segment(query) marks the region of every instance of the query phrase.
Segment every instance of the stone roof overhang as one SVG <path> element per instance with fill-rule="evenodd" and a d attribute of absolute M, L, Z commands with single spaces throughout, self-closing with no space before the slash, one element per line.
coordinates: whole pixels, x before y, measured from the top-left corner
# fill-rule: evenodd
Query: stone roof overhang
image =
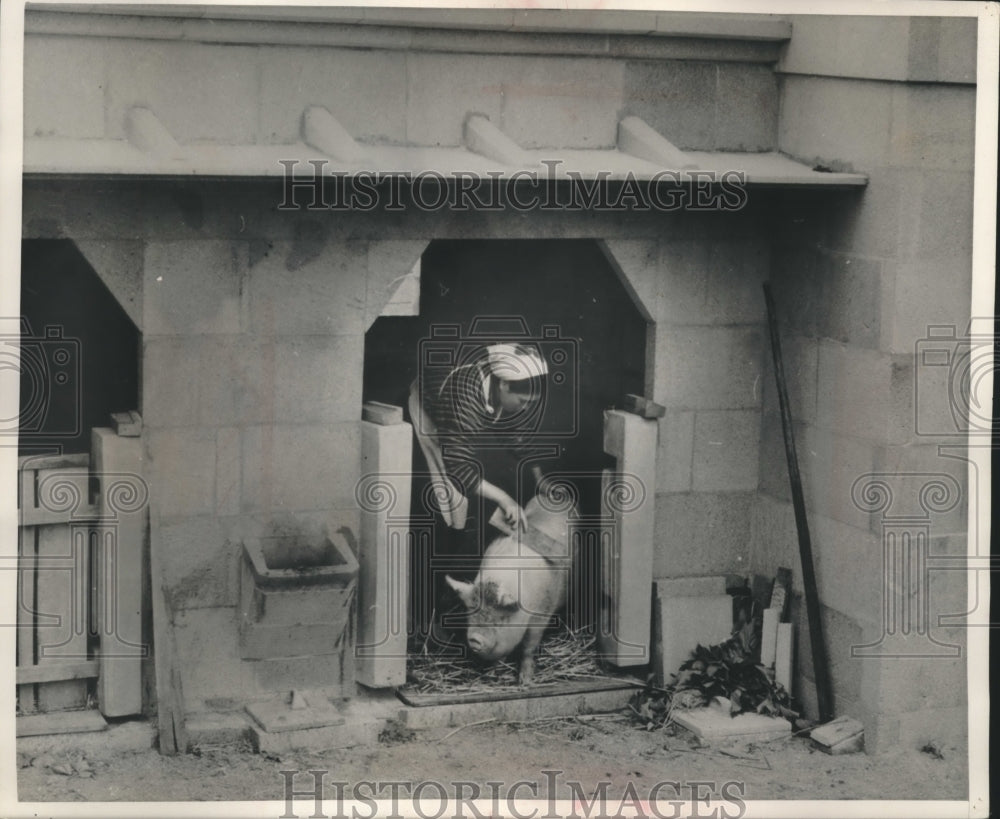
<path fill-rule="evenodd" d="M 23 167 L 25 176 L 148 177 L 186 177 L 259 178 L 296 176 L 393 176 L 454 179 L 471 176 L 498 181 L 596 180 L 609 182 L 630 180 L 678 185 L 726 180 L 749 185 L 831 188 L 866 186 L 866 174 L 817 170 L 777 152 L 752 153 L 681 151 L 640 119 L 631 116 L 619 121 L 617 147 L 604 149 L 555 148 L 522 149 L 482 115 L 469 115 L 465 127 L 465 145 L 454 147 L 368 145 L 354 140 L 326 109 L 312 108 L 303 113 L 303 141 L 290 144 L 266 145 L 179 144 L 149 109 L 135 108 L 129 111 L 125 140 L 26 138 Z"/>

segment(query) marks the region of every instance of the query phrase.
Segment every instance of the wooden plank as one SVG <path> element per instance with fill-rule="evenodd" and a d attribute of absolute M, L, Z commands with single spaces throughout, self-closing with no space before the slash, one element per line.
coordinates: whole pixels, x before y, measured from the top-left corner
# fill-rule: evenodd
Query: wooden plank
<path fill-rule="evenodd" d="M 18 685 L 96 678 L 99 673 L 99 662 L 95 660 L 84 660 L 79 662 L 56 663 L 41 665 L 18 666 L 16 670 L 16 680 Z"/>
<path fill-rule="evenodd" d="M 397 689 L 397 696 L 406 704 L 415 707 L 517 700 L 546 697 L 556 697 L 590 692 L 623 690 L 643 686 L 640 681 L 632 679 L 608 678 L 606 679 L 561 682 L 514 688 L 504 691 L 437 693 L 422 694 L 403 688 Z"/>
<path fill-rule="evenodd" d="M 46 469 L 63 469 L 77 467 L 88 467 L 90 462 L 90 455 L 86 453 L 79 453 L 75 454 L 55 455 L 29 455 L 18 457 L 18 470 L 35 471 Z"/>
<path fill-rule="evenodd" d="M 185 721 L 183 691 L 180 670 L 177 663 L 173 616 L 168 589 L 165 583 L 162 563 L 158 549 L 150 547 L 150 576 L 152 593 L 153 643 L 157 703 L 158 747 L 161 754 L 170 755 L 187 752 L 187 737 Z"/>
<path fill-rule="evenodd" d="M 18 560 L 17 655 L 17 666 L 33 666 L 35 662 L 35 642 L 36 638 L 34 622 L 35 596 L 35 573 L 37 542 L 37 528 L 31 526 L 25 527 L 18 527 Z M 37 709 L 36 692 L 34 684 L 18 685 L 17 694 L 22 713 L 34 713 Z"/>
<path fill-rule="evenodd" d="M 779 613 L 778 608 L 768 608 L 763 611 L 761 641 L 761 664 L 769 668 L 775 664 L 777 633 Z"/>
<path fill-rule="evenodd" d="M 38 665 L 50 665 L 87 659 L 87 627 L 86 614 L 88 579 L 86 542 L 87 528 L 62 525 L 38 526 L 38 551 L 36 617 L 35 627 Z M 37 697 L 39 710 L 43 712 L 79 708 L 86 706 L 87 684 L 84 679 L 39 684 Z"/>
<path fill-rule="evenodd" d="M 58 734 L 82 733 L 103 731 L 107 729 L 107 724 L 99 712 L 93 709 L 75 711 L 70 711 L 17 717 L 16 722 L 16 736 L 21 737 Z"/>
<path fill-rule="evenodd" d="M 618 409 L 604 412 L 603 450 L 616 458 L 616 469 L 602 474 L 602 522 L 608 531 L 602 533 L 601 569 L 604 599 L 598 634 L 598 647 L 603 658 L 617 666 L 645 665 L 651 662 L 650 640 L 655 512 L 656 459 L 658 423 Z"/>
<path fill-rule="evenodd" d="M 777 627 L 777 635 L 775 665 L 775 682 L 782 685 L 791 695 L 792 691 L 793 669 L 793 623 L 779 623 Z"/>
<path fill-rule="evenodd" d="M 142 658 L 148 651 L 142 640 L 143 579 L 145 568 L 144 555 L 148 506 L 140 501 L 121 509 L 110 501 L 107 474 L 113 474 L 118 485 L 124 480 L 134 484 L 135 499 L 142 499 L 145 489 L 141 484 L 142 447 L 140 438 L 117 435 L 109 428 L 95 428 L 92 432 L 92 453 L 95 473 L 100 483 L 98 506 L 102 521 L 110 521 L 98 528 L 98 620 L 101 670 L 97 691 L 100 710 L 107 717 L 120 717 L 142 713 Z"/>
<path fill-rule="evenodd" d="M 96 510 L 89 502 L 89 482 L 90 474 L 88 466 L 64 466 L 47 469 L 36 470 L 34 502 L 29 504 L 27 500 L 28 480 L 33 471 L 26 469 L 23 473 L 22 492 L 25 496 L 19 511 L 19 522 L 23 525 L 41 525 L 73 521 L 80 522 L 95 516 Z"/>
<path fill-rule="evenodd" d="M 361 509 L 358 596 L 358 625 L 355 665 L 357 681 L 369 687 L 391 687 L 403 684 L 406 678 L 407 615 L 409 606 L 409 514 L 411 487 L 412 429 L 410 424 L 397 423 L 387 426 L 364 420 L 361 425 L 363 471 L 371 484 L 363 484 L 364 495 Z M 378 503 L 383 494 L 379 489 L 391 503 Z"/>

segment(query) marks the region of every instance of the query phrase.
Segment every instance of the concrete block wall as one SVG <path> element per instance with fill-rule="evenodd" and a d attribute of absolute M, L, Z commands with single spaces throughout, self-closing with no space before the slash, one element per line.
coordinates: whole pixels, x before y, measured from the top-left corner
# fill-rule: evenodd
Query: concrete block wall
<path fill-rule="evenodd" d="M 769 251 L 757 217 L 750 211 L 714 228 L 702 226 L 697 232 L 666 231 L 656 240 L 609 240 L 606 244 L 613 258 L 646 305 L 654 321 L 653 369 L 647 372 L 647 394 L 668 409 L 660 424 L 657 458 L 656 507 L 658 546 L 654 555 L 654 574 L 658 577 L 677 577 L 738 572 L 746 565 L 753 500 L 757 491 L 764 345 L 763 302 L 760 285 L 769 273 Z"/>
<path fill-rule="evenodd" d="M 584 48 L 578 56 L 473 53 L 467 31 L 442 32 L 440 51 L 421 52 L 390 49 L 283 45 L 243 45 L 76 35 L 30 34 L 25 43 L 25 137 L 124 140 L 126 112 L 133 106 L 149 107 L 178 141 L 229 145 L 293 144 L 301 140 L 300 121 L 306 106 L 326 106 L 356 140 L 375 144 L 460 146 L 464 120 L 470 112 L 485 114 L 514 140 L 528 148 L 610 148 L 615 146 L 618 119 L 628 115 L 642 116 L 683 149 L 768 151 L 776 147 L 778 90 L 771 63 L 740 61 L 738 41 L 727 53 L 724 42 L 716 58 L 651 60 L 591 55 Z"/>
<path fill-rule="evenodd" d="M 829 200 L 800 195 L 778 211 L 773 234 L 771 278 L 782 326 L 782 342 L 830 657 L 837 713 L 855 715 L 866 723 L 868 748 L 881 751 L 897 742 L 963 741 L 966 721 L 954 716 L 966 698 L 965 656 L 852 658 L 851 647 L 877 641 L 883 633 L 882 544 L 887 515 L 914 514 L 928 518 L 931 556 L 964 549 L 969 488 L 965 461 L 938 451 L 941 444 L 961 445 L 950 411 L 946 368 L 926 367 L 916 353 L 932 324 L 954 325 L 958 339 L 966 335 L 971 310 L 972 157 L 975 107 L 972 63 L 960 65 L 925 49 L 930 40 L 958 38 L 965 44 L 953 53 L 975 54 L 975 21 L 857 18 L 832 22 L 806 17 L 793 19 L 794 37 L 780 66 L 779 148 L 797 159 L 831 168 L 864 171 L 871 180 L 865 192 Z M 802 580 L 770 357 L 765 365 L 759 472 L 761 494 L 755 506 L 751 563 L 755 570 L 772 574 L 778 565 L 792 566 L 797 593 Z M 966 610 L 966 578 L 963 571 L 931 572 L 932 583 L 918 592 L 929 607 L 930 637 L 942 643 L 964 646 L 961 628 L 937 626 L 939 615 Z M 856 480 L 871 473 L 883 473 L 893 506 L 876 512 L 851 494 Z M 928 475 L 942 473 L 955 502 L 947 510 L 921 507 L 919 495 Z M 808 704 L 814 693 L 804 608 L 799 604 L 799 690 Z M 921 654 L 917 641 L 913 638 L 905 652 Z"/>
<path fill-rule="evenodd" d="M 648 394 L 669 408 L 659 427 L 654 573 L 659 577 L 722 574 L 745 567 L 756 491 L 764 334 L 758 284 L 767 274 L 769 256 L 757 209 L 710 217 L 693 213 L 597 213 L 540 212 L 530 221 L 515 213 L 480 214 L 279 212 L 282 190 L 276 183 L 188 181 L 182 184 L 31 180 L 24 191 L 25 236 L 56 235 L 126 253 L 142 248 L 141 285 L 125 289 L 143 294 L 142 402 L 145 464 L 151 492 L 151 543 L 165 565 L 186 694 L 193 706 L 208 699 L 249 699 L 263 694 L 271 678 L 240 659 L 237 629 L 239 543 L 276 516 L 288 514 L 359 532 L 354 484 L 361 474 L 359 434 L 365 319 L 381 306 L 382 284 L 409 273 L 423 244 L 434 238 L 589 238 L 611 258 L 655 324 Z"/>

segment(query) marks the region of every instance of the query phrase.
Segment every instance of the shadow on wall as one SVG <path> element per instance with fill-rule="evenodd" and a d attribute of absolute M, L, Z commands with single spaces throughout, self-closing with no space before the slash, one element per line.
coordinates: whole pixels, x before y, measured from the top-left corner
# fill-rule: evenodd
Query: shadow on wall
<path fill-rule="evenodd" d="M 71 240 L 28 240 L 22 243 L 21 294 L 21 325 L 24 333 L 20 372 L 20 454 L 90 452 L 92 427 L 110 425 L 110 413 L 138 409 L 138 390 L 140 333 Z"/>

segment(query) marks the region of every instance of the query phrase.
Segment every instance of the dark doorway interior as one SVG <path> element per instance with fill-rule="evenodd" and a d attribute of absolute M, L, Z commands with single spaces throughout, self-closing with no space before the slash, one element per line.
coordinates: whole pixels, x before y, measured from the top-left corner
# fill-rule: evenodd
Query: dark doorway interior
<path fill-rule="evenodd" d="M 364 399 L 405 405 L 408 387 L 417 375 L 421 346 L 441 325 L 457 325 L 463 339 L 483 327 L 509 327 L 511 317 L 521 322 L 531 338 L 544 338 L 545 328 L 557 328 L 560 339 L 569 340 L 577 358 L 572 395 L 576 402 L 576 418 L 570 435 L 558 419 L 570 407 L 556 407 L 555 436 L 547 441 L 558 448 L 558 456 L 544 464 L 546 472 L 570 473 L 578 491 L 581 510 L 586 517 L 600 515 L 600 470 L 613 466 L 613 459 L 603 453 L 603 410 L 621 405 L 625 393 L 643 393 L 647 325 L 596 243 L 590 240 L 466 240 L 431 242 L 422 258 L 419 317 L 379 317 L 365 336 Z M 597 554 L 588 554 L 579 582 L 591 591 L 581 591 L 583 600 L 571 620 L 592 622 L 596 614 Z M 433 584 L 430 578 L 413 578 L 414 598 L 424 597 Z M 424 609 L 421 620 L 431 608 L 426 600 L 414 599 L 415 610 Z M 422 456 L 414 447 L 414 466 L 419 470 Z M 414 486 L 414 504 L 420 503 L 418 486 Z M 415 555 L 415 567 L 423 562 Z"/>
<path fill-rule="evenodd" d="M 19 453 L 89 453 L 92 427 L 109 425 L 111 412 L 138 409 L 139 357 L 140 332 L 71 240 L 28 240 L 22 243 L 21 298 L 22 358 L 20 372 L 20 418 Z"/>
<path fill-rule="evenodd" d="M 603 453 L 603 410 L 621 405 L 625 393 L 643 393 L 646 324 L 599 248 L 590 240 L 467 240 L 432 242 L 422 257 L 420 315 L 416 317 L 385 317 L 377 319 L 366 335 L 364 386 L 364 399 L 403 404 L 410 383 L 417 375 L 420 341 L 430 338 L 434 326 L 459 325 L 464 336 L 470 334 L 476 319 L 500 316 L 521 318 L 532 337 L 541 337 L 544 327 L 557 327 L 563 338 L 572 340 L 579 360 L 577 389 L 578 419 L 574 435 L 559 435 L 560 456 L 549 466 L 568 472 L 597 474 L 612 463 Z M 584 513 L 599 514 L 599 499 L 591 489 L 581 486 Z"/>

